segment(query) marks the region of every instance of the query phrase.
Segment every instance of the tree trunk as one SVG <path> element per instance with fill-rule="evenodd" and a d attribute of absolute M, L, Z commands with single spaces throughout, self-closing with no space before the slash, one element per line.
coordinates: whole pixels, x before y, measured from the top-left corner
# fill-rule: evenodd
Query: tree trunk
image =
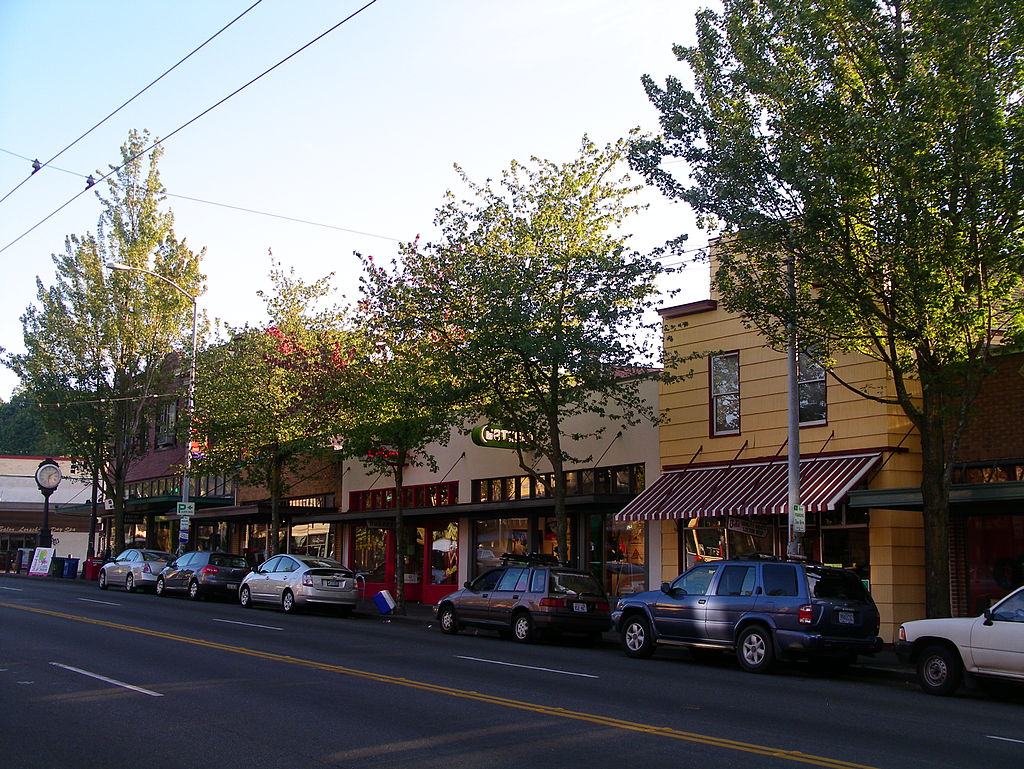
<path fill-rule="evenodd" d="M 395 555 L 396 603 L 395 613 L 405 614 L 405 574 L 406 536 L 403 517 L 404 467 L 405 451 L 399 453 L 394 470 L 395 490 L 395 537 L 396 551 Z"/>
<path fill-rule="evenodd" d="M 921 432 L 922 450 L 922 512 L 925 546 L 925 579 L 926 613 L 928 617 L 947 617 L 951 615 L 949 552 L 949 484 L 947 480 L 947 453 L 944 429 L 937 409 L 929 408 L 926 395 L 924 407 L 924 417 L 926 429 Z"/>

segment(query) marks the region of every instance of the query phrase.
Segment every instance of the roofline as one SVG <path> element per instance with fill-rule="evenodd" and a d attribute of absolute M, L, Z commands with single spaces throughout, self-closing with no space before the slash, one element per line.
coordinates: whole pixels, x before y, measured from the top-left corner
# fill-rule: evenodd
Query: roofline
<path fill-rule="evenodd" d="M 716 310 L 718 306 L 718 301 L 713 299 L 706 299 L 695 302 L 669 307 L 659 309 L 658 312 L 663 319 L 688 316 Z"/>

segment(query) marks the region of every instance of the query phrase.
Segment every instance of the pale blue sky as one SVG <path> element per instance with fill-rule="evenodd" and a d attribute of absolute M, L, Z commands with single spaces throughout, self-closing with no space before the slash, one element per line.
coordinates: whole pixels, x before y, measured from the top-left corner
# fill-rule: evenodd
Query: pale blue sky
<path fill-rule="evenodd" d="M 460 186 L 451 164 L 458 162 L 474 180 L 498 175 L 512 160 L 538 156 L 557 161 L 571 160 L 584 133 L 601 144 L 624 135 L 634 126 L 655 131 L 657 115 L 640 85 L 641 74 L 687 76 L 670 51 L 673 43 L 692 44 L 694 14 L 705 2 L 662 0 L 382 0 L 167 141 L 160 168 L 168 193 L 293 217 L 384 237 L 372 237 L 256 215 L 170 196 L 177 234 L 197 250 L 205 246 L 208 289 L 200 304 L 209 316 L 235 324 L 262 319 L 262 303 L 255 291 L 267 287 L 268 251 L 310 281 L 333 271 L 340 291 L 355 294 L 356 249 L 386 258 L 395 253 L 395 239 L 431 236 L 433 215 L 445 190 Z M 0 0 L 0 198 L 32 170 L 21 157 L 45 161 L 252 4 L 253 0 L 96 0 Z M 85 187 L 81 175 L 107 171 L 132 127 L 164 137 L 361 6 L 366 0 L 265 0 L 174 72 L 54 162 L 56 169 L 41 170 L 0 206 L 0 245 L 2 249 Z M 35 278 L 53 282 L 52 253 L 61 252 L 66 234 L 94 232 L 100 205 L 89 192 L 3 252 L 4 288 L 0 305 L 0 347 L 22 350 L 21 314 L 35 298 Z M 651 189 L 645 196 L 652 206 L 627 223 L 634 248 L 645 250 L 685 231 L 694 246 L 708 242 L 683 204 L 670 204 Z M 706 297 L 708 273 L 698 265 L 672 282 L 683 291 L 671 303 Z M 18 382 L 6 368 L 0 370 L 0 397 L 7 399 Z"/>

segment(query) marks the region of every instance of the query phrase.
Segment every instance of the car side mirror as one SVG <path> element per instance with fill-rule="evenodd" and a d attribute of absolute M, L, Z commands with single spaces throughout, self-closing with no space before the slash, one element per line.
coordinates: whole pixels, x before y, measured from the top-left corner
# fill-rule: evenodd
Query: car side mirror
<path fill-rule="evenodd" d="M 471 582 L 467 580 L 466 582 L 465 580 L 463 587 L 467 589 L 473 589 L 472 586 Z"/>
<path fill-rule="evenodd" d="M 167 568 L 177 568 L 177 566 L 176 562 L 173 562 L 173 561 L 168 564 L 167 563 Z"/>
<path fill-rule="evenodd" d="M 673 597 L 681 595 L 686 595 L 686 591 L 684 589 L 677 587 L 672 587 L 670 583 L 665 582 L 661 584 L 661 591 L 666 594 Z"/>
<path fill-rule="evenodd" d="M 993 623 L 993 617 L 992 613 L 990 609 L 986 609 L 983 613 L 984 619 L 984 626 L 991 626 Z"/>

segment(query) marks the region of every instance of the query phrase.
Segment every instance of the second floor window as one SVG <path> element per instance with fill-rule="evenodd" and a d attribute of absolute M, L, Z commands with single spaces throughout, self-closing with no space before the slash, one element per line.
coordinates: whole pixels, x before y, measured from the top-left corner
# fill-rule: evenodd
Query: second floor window
<path fill-rule="evenodd" d="M 740 433 L 740 397 L 739 352 L 734 352 L 710 357 L 710 375 L 712 435 L 731 435 Z"/>
<path fill-rule="evenodd" d="M 160 404 L 157 414 L 156 433 L 156 448 L 163 448 L 176 445 L 177 440 L 175 430 L 176 430 L 177 404 L 175 401 L 171 401 Z"/>
<path fill-rule="evenodd" d="M 811 354 L 799 352 L 797 371 L 799 394 L 799 421 L 800 425 L 823 424 L 827 419 L 827 399 L 826 374 L 824 366 Z"/>

